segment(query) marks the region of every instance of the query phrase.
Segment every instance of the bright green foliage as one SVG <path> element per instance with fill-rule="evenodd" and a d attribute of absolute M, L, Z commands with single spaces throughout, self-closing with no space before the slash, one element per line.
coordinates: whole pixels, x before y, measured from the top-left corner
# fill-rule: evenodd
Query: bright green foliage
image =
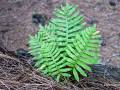
<path fill-rule="evenodd" d="M 30 50 L 30 52 L 34 57 L 35 61 L 36 59 L 36 63 L 35 65 L 38 69 L 40 71 L 44 74 L 48 76 L 52 76 L 54 78 L 58 81 L 63 77 L 65 77 L 69 78 L 70 76 L 74 76 L 74 77 L 78 82 L 79 80 L 79 74 L 83 75 L 83 76 L 87 77 L 85 70 L 91 71 L 90 64 L 98 64 L 99 58 L 99 56 L 100 36 L 98 31 L 96 31 L 96 26 L 94 25 L 90 27 L 86 27 L 84 21 L 84 17 L 80 15 L 79 16 L 80 12 L 77 9 L 77 7 L 69 4 L 66 4 L 66 6 L 61 6 L 61 8 L 60 9 L 56 9 L 54 13 L 56 17 L 50 21 L 49 25 L 48 25 L 44 27 L 40 26 L 40 31 L 34 36 L 30 36 L 30 40 L 29 43 L 31 52 Z"/>

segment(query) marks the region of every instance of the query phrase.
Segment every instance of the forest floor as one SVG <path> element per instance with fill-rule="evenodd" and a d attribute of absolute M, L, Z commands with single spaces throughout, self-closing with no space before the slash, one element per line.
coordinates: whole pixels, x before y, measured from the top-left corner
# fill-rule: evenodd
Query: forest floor
<path fill-rule="evenodd" d="M 101 64 L 104 65 L 110 65 L 111 69 L 113 67 L 115 68 L 110 71 L 114 71 L 115 76 L 109 79 L 104 76 L 100 75 L 96 76 L 96 78 L 84 78 L 78 83 L 73 81 L 71 81 L 67 84 L 63 85 L 63 83 L 59 84 L 58 84 L 49 78 L 43 78 L 43 76 L 39 73 L 28 63 L 27 62 L 27 58 L 19 57 L 19 58 L 15 55 L 19 49 L 29 50 L 28 49 L 28 44 L 29 36 L 30 34 L 34 35 L 38 30 L 38 23 L 42 24 L 43 25 L 48 23 L 49 21 L 53 16 L 53 11 L 55 8 L 60 6 L 63 2 L 63 0 L 0 0 L 0 53 L 0 90 L 79 90 L 80 88 L 84 90 L 120 90 L 120 70 L 117 69 L 120 68 L 120 0 L 68 0 L 70 3 L 79 5 L 80 10 L 82 15 L 86 16 L 85 17 L 86 22 L 90 25 L 95 23 L 97 26 L 97 30 L 99 30 L 102 36 L 101 53 Z M 94 76 L 90 74 L 90 77 Z M 39 18 L 40 20 L 37 19 Z"/>

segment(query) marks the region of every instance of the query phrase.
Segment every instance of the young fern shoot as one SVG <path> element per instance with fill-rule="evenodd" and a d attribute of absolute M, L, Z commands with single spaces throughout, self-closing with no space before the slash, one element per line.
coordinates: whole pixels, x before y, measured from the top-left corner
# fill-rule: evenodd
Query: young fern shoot
<path fill-rule="evenodd" d="M 34 57 L 35 62 L 36 62 L 35 66 L 39 71 L 48 76 L 50 76 L 57 80 L 59 82 L 63 77 L 68 78 L 72 76 L 78 81 L 80 80 L 79 74 L 81 74 L 83 76 L 87 77 L 86 70 L 88 71 L 92 71 L 90 66 L 88 65 L 93 64 L 98 64 L 99 62 L 100 41 L 100 38 L 99 31 L 96 31 L 96 25 L 90 26 L 91 27 L 86 27 L 84 20 L 84 17 L 81 15 L 79 10 L 77 10 L 77 6 L 73 5 L 71 5 L 67 3 L 65 6 L 61 6 L 61 8 L 60 9 L 56 9 L 54 13 L 55 17 L 56 18 L 51 19 L 51 20 L 48 25 L 44 26 L 46 27 L 40 26 L 40 30 L 38 32 L 35 36 L 31 36 L 29 42 L 30 47 L 30 52 Z"/>

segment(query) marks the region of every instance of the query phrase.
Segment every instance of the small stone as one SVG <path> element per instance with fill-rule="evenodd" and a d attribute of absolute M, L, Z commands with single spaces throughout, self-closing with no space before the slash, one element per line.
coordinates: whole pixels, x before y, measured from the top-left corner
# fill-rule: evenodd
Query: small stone
<path fill-rule="evenodd" d="M 31 58 L 33 56 L 29 53 L 28 52 L 28 51 L 21 48 L 19 49 L 17 49 L 16 52 L 16 56 L 21 57 L 27 58 Z"/>
<path fill-rule="evenodd" d="M 102 36 L 101 41 L 101 46 L 106 46 L 106 41 Z"/>
<path fill-rule="evenodd" d="M 39 14 L 33 14 L 32 17 L 32 22 L 35 24 L 41 24 L 43 27 L 45 25 L 46 19 L 45 15 Z"/>
<path fill-rule="evenodd" d="M 112 6 L 116 6 L 116 2 L 114 0 L 112 1 L 113 0 L 109 1 L 109 4 Z"/>

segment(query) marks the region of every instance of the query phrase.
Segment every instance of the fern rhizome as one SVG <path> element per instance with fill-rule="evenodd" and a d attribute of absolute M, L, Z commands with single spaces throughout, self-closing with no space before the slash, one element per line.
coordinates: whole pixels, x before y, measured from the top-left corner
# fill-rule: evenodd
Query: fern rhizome
<path fill-rule="evenodd" d="M 45 75 L 50 76 L 57 80 L 58 81 L 62 79 L 64 76 L 64 78 L 68 78 L 72 76 L 74 76 L 75 80 L 79 81 L 79 74 L 81 74 L 83 76 L 87 77 L 87 75 L 85 71 L 91 71 L 91 67 L 88 65 L 93 64 L 98 64 L 99 62 L 100 41 L 99 37 L 100 39 L 99 31 L 96 31 L 96 27 L 95 25 L 87 27 L 86 26 L 84 21 L 84 17 L 81 15 L 79 10 L 77 10 L 77 6 L 68 4 L 64 5 L 66 6 L 61 6 L 61 8 L 60 9 L 56 9 L 54 13 L 55 17 L 56 18 L 51 19 L 51 20 L 48 25 L 44 26 L 46 27 L 40 26 L 40 30 L 38 32 L 35 36 L 30 36 L 29 44 L 30 46 L 30 52 L 34 57 L 35 63 L 36 61 L 35 67 L 37 67 L 37 69 Z"/>

